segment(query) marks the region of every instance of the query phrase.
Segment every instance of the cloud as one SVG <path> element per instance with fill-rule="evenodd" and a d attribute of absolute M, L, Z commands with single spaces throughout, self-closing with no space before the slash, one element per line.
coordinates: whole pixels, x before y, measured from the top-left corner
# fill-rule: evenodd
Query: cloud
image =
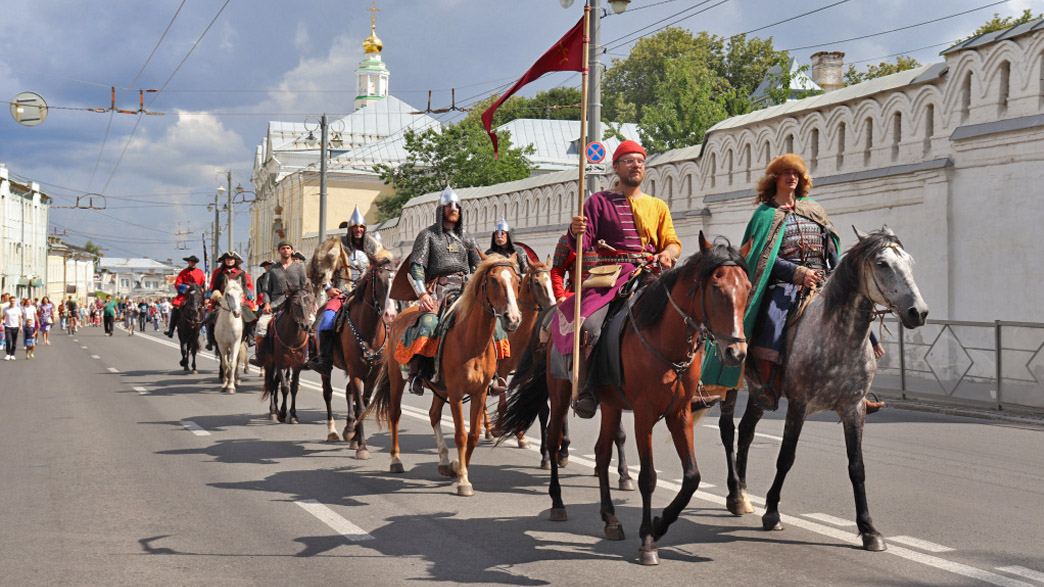
<path fill-rule="evenodd" d="M 284 73 L 265 101 L 249 110 L 255 112 L 285 113 L 289 115 L 326 112 L 347 114 L 354 110 L 355 72 L 363 56 L 361 36 L 340 36 L 334 40 L 327 54 L 321 57 L 302 57 L 294 68 Z M 278 117 L 273 115 L 273 119 L 288 119 L 292 116 Z M 330 90 L 343 90 L 337 93 L 330 93 Z"/>
<path fill-rule="evenodd" d="M 171 185 L 190 186 L 205 185 L 216 180 L 212 179 L 216 172 L 241 164 L 244 153 L 252 150 L 238 133 L 225 127 L 220 118 L 211 114 L 186 111 L 175 111 L 176 122 L 168 126 L 161 136 L 155 138 L 140 128 L 131 142 L 121 165 L 122 175 L 136 175 L 144 179 Z"/>

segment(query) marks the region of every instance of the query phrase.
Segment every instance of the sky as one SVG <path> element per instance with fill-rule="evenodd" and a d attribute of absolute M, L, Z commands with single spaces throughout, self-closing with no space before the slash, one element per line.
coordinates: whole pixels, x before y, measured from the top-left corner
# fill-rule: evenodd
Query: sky
<path fill-rule="evenodd" d="M 52 107 L 42 125 L 24 128 L 8 116 L 0 122 L 0 159 L 14 176 L 38 182 L 52 201 L 50 228 L 75 245 L 92 239 L 109 257 L 146 256 L 161 260 L 202 253 L 202 234 L 214 220 L 207 207 L 231 170 L 234 184 L 249 190 L 255 150 L 271 121 L 303 122 L 324 113 L 342 116 L 351 112 L 363 40 L 370 34 L 371 0 L 96 0 L 3 0 L 0 23 L 0 95 L 6 102 L 22 91 L 36 91 Z M 751 31 L 825 7 L 830 7 L 751 34 L 773 38 L 776 49 L 789 49 L 802 65 L 818 50 L 844 51 L 846 63 L 862 68 L 906 53 L 924 64 L 942 61 L 938 53 L 953 41 L 966 37 L 994 14 L 1017 16 L 1025 9 L 1044 13 L 1044 0 L 979 0 L 633 0 L 625 13 L 602 18 L 603 61 L 625 58 L 634 41 L 669 25 L 725 36 Z M 391 94 L 422 110 L 432 89 L 432 108 L 449 107 L 451 87 L 456 89 L 458 107 L 504 91 L 582 16 L 583 0 L 564 10 L 558 0 L 377 0 L 376 30 L 385 47 L 382 56 L 390 72 Z M 519 92 L 527 96 L 558 85 L 579 86 L 579 73 L 551 73 Z M 235 205 L 233 246 L 243 250 L 248 239 L 249 206 Z M 139 110 L 139 89 L 161 89 L 145 95 L 145 110 L 156 115 L 87 111 L 111 107 L 111 86 L 116 86 L 117 109 Z M 104 194 L 105 210 L 71 209 L 80 195 Z M 440 122 L 452 122 L 455 115 L 441 115 Z"/>

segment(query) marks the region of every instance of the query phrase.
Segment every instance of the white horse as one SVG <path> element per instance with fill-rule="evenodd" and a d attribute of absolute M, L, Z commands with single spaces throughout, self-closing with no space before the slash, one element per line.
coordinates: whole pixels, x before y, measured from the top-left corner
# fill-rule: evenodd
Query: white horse
<path fill-rule="evenodd" d="M 214 324 L 214 332 L 220 363 L 220 376 L 222 383 L 221 389 L 231 394 L 236 392 L 236 387 L 240 382 L 238 370 L 239 359 L 243 343 L 243 330 L 244 326 L 241 310 L 244 298 L 244 294 L 240 284 L 237 280 L 229 279 L 226 284 L 223 292 L 214 291 L 211 299 L 215 302 L 217 315 Z"/>

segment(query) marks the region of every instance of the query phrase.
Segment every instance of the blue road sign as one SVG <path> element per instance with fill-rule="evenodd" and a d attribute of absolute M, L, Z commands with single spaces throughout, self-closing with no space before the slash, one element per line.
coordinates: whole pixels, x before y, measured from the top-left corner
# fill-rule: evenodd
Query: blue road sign
<path fill-rule="evenodd" d="M 587 160 L 591 163 L 600 163 L 605 159 L 606 153 L 605 146 L 599 142 L 592 142 L 587 145 L 586 154 Z"/>

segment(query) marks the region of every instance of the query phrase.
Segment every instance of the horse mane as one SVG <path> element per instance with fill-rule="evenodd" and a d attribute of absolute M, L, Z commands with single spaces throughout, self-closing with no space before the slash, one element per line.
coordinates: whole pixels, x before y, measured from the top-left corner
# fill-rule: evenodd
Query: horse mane
<path fill-rule="evenodd" d="M 656 282 L 650 283 L 640 294 L 632 309 L 638 329 L 645 329 L 656 323 L 669 305 L 669 293 L 679 280 L 693 280 L 694 287 L 698 287 L 708 279 L 718 267 L 729 263 L 733 263 L 749 273 L 746 261 L 725 237 L 719 237 L 710 249 L 705 252 L 698 251 L 687 258 L 684 262 L 661 274 L 657 281 L 665 287 L 656 287 Z"/>
<path fill-rule="evenodd" d="M 475 303 L 481 284 L 494 266 L 509 259 L 499 254 L 490 254 L 481 262 L 469 279 L 461 295 L 453 305 L 454 308 L 465 308 L 470 306 Z"/>
<path fill-rule="evenodd" d="M 882 229 L 870 233 L 848 249 L 833 272 L 823 289 L 824 305 L 824 312 L 829 315 L 835 312 L 849 303 L 850 292 L 862 285 L 862 268 L 883 249 L 890 246 L 902 246 L 901 240 L 891 232 Z"/>
<path fill-rule="evenodd" d="M 341 243 L 340 237 L 333 236 L 318 245 L 306 266 L 306 275 L 313 288 L 317 287 L 326 276 L 328 271 L 331 275 L 347 266 L 347 256 Z M 336 251 L 335 255 L 330 254 Z"/>

